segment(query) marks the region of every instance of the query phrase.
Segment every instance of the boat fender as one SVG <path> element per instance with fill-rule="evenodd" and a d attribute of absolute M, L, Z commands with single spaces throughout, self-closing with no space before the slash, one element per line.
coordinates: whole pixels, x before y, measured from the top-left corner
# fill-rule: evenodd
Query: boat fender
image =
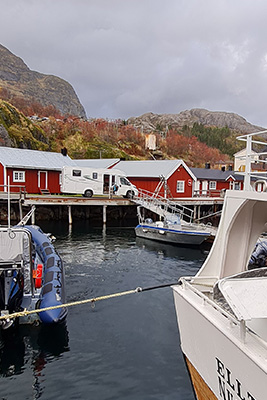
<path fill-rule="evenodd" d="M 35 288 L 41 288 L 42 284 L 43 267 L 43 264 L 38 264 L 36 270 L 33 270 L 33 276 L 35 284 Z"/>

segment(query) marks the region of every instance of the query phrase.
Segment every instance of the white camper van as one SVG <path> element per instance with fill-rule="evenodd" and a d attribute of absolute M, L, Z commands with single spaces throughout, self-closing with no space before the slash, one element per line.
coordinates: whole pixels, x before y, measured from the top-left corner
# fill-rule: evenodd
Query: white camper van
<path fill-rule="evenodd" d="M 85 197 L 92 197 L 93 195 L 114 194 L 128 198 L 131 198 L 138 193 L 137 189 L 126 177 L 122 171 L 115 169 L 103 169 L 83 167 L 76 167 L 66 166 L 62 168 L 61 185 L 61 193 L 70 194 L 81 194 Z"/>

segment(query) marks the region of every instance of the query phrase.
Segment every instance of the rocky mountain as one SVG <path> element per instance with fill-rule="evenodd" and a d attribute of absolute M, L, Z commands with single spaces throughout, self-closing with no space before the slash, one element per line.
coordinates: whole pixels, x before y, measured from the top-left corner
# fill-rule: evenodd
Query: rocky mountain
<path fill-rule="evenodd" d="M 0 44 L 0 87 L 8 90 L 12 95 L 40 103 L 43 106 L 47 106 L 52 105 L 58 109 L 63 115 L 68 114 L 82 117 L 86 117 L 86 113 L 77 96 L 72 86 L 64 80 L 56 76 L 43 74 L 35 71 L 30 70 L 23 60 L 12 53 L 6 48 Z"/>
<path fill-rule="evenodd" d="M 209 111 L 205 109 L 199 109 L 194 109 L 183 111 L 177 114 L 161 114 L 147 113 L 137 117 L 132 117 L 127 120 L 128 124 L 131 124 L 147 133 L 154 131 L 163 131 L 171 128 L 176 129 L 180 129 L 185 125 L 192 127 L 194 123 L 198 123 L 207 126 L 226 127 L 244 134 L 253 132 L 263 130 L 264 128 L 250 124 L 246 119 L 234 113 Z"/>

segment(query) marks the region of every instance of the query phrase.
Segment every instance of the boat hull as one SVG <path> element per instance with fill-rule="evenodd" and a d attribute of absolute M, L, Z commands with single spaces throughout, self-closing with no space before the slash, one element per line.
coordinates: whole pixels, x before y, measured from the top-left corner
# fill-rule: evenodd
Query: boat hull
<path fill-rule="evenodd" d="M 152 226 L 144 224 L 139 224 L 135 229 L 136 236 L 139 237 L 169 243 L 185 245 L 196 245 L 196 246 L 201 244 L 210 237 L 210 232 L 203 232 L 188 228 L 186 229 L 171 229 L 163 227 Z"/>
<path fill-rule="evenodd" d="M 191 381 L 197 400 L 216 400 L 218 399 L 197 371 L 187 358 L 185 356 L 185 360 L 190 377 Z"/>
<path fill-rule="evenodd" d="M 57 307 L 65 303 L 65 280 L 63 264 L 61 257 L 58 254 L 50 241 L 40 228 L 26 225 L 25 228 L 31 232 L 32 238 L 35 244 L 37 253 L 38 253 L 43 263 L 44 271 L 42 282 L 42 285 L 38 307 L 40 309 L 52 307 Z M 44 311 L 39 313 L 39 318 L 43 324 L 52 324 L 64 321 L 67 314 L 67 309 L 64 307 L 60 308 L 56 308 Z"/>
<path fill-rule="evenodd" d="M 227 314 L 221 312 L 210 302 L 189 287 L 173 286 L 174 297 L 182 350 L 185 356 L 194 389 L 198 400 L 210 399 L 229 400 L 239 399 L 244 400 L 266 400 L 267 367 L 266 362 L 267 354 L 266 341 L 264 343 L 251 333 L 247 332 L 245 341 L 242 337 L 239 322 L 234 323 L 233 318 L 227 318 Z"/>

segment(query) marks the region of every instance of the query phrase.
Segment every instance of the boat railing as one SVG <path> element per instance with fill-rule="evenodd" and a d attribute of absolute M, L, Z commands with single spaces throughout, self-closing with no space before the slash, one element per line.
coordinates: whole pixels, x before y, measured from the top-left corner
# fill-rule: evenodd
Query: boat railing
<path fill-rule="evenodd" d="M 29 231 L 21 227 L 10 228 L 9 227 L 0 229 L 1 239 L 0 263 L 5 263 L 8 265 L 12 265 L 12 269 L 23 269 L 24 281 L 24 293 L 32 293 L 32 265 L 31 242 L 31 235 Z"/>
<path fill-rule="evenodd" d="M 239 159 L 245 159 L 245 171 L 237 171 L 234 173 L 239 174 L 244 176 L 244 190 L 250 190 L 252 189 L 257 190 L 257 187 L 255 187 L 255 183 L 256 179 L 262 180 L 265 185 L 264 191 L 267 191 L 267 173 L 266 169 L 262 170 L 258 170 L 252 169 L 252 165 L 257 166 L 263 165 L 267 164 L 267 151 L 257 151 L 255 152 L 252 148 L 253 145 L 258 146 L 258 148 L 263 145 L 263 150 L 266 150 L 266 146 L 267 144 L 265 140 L 267 134 L 267 130 L 261 131 L 236 137 L 238 140 L 246 142 L 246 155 L 243 154 L 236 157 Z M 259 140 L 254 139 L 255 136 L 260 136 Z M 262 187 L 260 191 L 263 191 Z"/>
<path fill-rule="evenodd" d="M 138 191 L 138 195 L 134 196 L 133 200 L 139 205 L 150 210 L 167 219 L 173 217 L 173 215 L 178 215 L 183 221 L 188 223 L 192 223 L 194 214 L 193 210 L 187 207 L 169 199 L 162 196 L 157 193 L 150 192 L 146 190 L 140 189 Z"/>
<path fill-rule="evenodd" d="M 202 300 L 204 305 L 208 305 L 217 311 L 222 315 L 230 322 L 231 326 L 238 326 L 240 331 L 240 336 L 245 342 L 245 337 L 246 333 L 250 333 L 261 345 L 267 348 L 267 342 L 252 329 L 248 326 L 244 320 L 239 320 L 221 307 L 219 304 L 215 303 L 213 299 L 208 296 L 206 292 L 199 290 L 195 285 L 199 284 L 203 288 L 204 283 L 200 279 L 199 283 L 194 277 L 181 277 L 179 280 L 179 284 L 181 284 L 185 290 L 190 290 Z M 207 292 L 209 292 L 210 287 L 207 285 Z M 211 277 L 211 281 L 213 281 L 215 277 Z"/>

